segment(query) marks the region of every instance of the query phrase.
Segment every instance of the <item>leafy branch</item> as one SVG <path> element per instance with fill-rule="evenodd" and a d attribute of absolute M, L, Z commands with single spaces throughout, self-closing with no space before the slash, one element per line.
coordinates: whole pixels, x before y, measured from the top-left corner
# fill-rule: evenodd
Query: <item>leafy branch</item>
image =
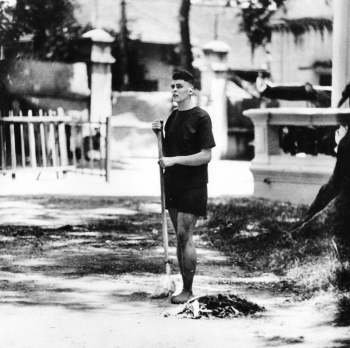
<path fill-rule="evenodd" d="M 323 35 L 325 31 L 332 32 L 333 28 L 333 23 L 331 19 L 323 18 L 317 18 L 307 17 L 294 19 L 280 18 L 274 21 L 272 17 L 278 9 L 285 8 L 286 0 L 238 0 L 237 3 L 241 9 L 239 15 L 241 19 L 239 26 L 240 30 L 246 34 L 251 45 L 252 53 L 260 46 L 265 47 L 267 43 L 271 42 L 272 34 L 274 32 L 287 32 L 292 34 L 295 38 L 297 40 L 306 33 L 312 30 L 318 31 Z"/>
<path fill-rule="evenodd" d="M 283 6 L 286 0 L 254 0 L 248 1 L 242 0 L 238 0 L 237 3 L 240 6 L 241 10 L 238 16 L 241 17 L 241 21 L 239 25 L 239 29 L 246 34 L 251 45 L 252 53 L 254 53 L 255 49 L 260 46 L 264 46 L 271 41 L 272 33 L 272 29 L 270 24 L 272 16 L 279 8 Z"/>
<path fill-rule="evenodd" d="M 82 32 L 82 28 L 77 22 L 74 16 L 74 10 L 76 6 L 75 0 L 17 0 L 16 4 L 12 12 L 12 26 L 16 28 L 17 32 L 21 34 L 29 34 L 33 36 L 33 48 L 35 57 L 44 60 L 67 60 L 69 52 L 68 47 L 73 40 L 81 36 Z"/>
<path fill-rule="evenodd" d="M 19 39 L 21 32 L 20 30 L 13 21 L 13 8 L 5 1 L 0 1 L 0 45 L 5 45 L 9 43 Z"/>

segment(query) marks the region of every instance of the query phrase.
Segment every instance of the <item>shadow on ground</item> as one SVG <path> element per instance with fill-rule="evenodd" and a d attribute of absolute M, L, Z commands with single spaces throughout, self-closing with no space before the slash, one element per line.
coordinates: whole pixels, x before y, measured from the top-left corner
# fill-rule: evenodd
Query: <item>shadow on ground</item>
<path fill-rule="evenodd" d="M 229 321 L 181 321 L 174 318 L 164 318 L 161 313 L 172 305 L 169 300 L 149 300 L 148 296 L 164 275 L 163 249 L 161 232 L 160 205 L 155 199 L 64 197 L 53 198 L 46 197 L 0 199 L 0 258 L 2 266 L 0 273 L 0 304 L 9 319 L 7 329 L 11 331 L 23 311 L 30 317 L 35 311 L 37 320 L 41 320 L 41 313 L 45 311 L 48 324 L 41 323 L 44 347 L 52 335 L 51 327 L 66 328 L 63 335 L 59 330 L 52 342 L 67 339 L 66 347 L 82 339 L 83 325 L 68 340 L 70 329 L 76 318 L 92 329 L 83 331 L 88 337 L 80 346 L 93 347 L 101 346 L 101 336 L 120 338 L 121 332 L 126 332 L 122 346 L 139 347 L 169 346 L 175 333 L 174 326 L 180 326 L 185 333 L 181 340 L 181 346 L 191 343 L 193 347 L 231 347 L 234 341 L 238 347 L 304 346 L 308 347 L 347 347 L 350 343 L 341 330 L 324 321 L 330 317 L 310 303 L 294 303 L 289 288 L 277 276 L 270 274 L 247 274 L 234 264 L 232 259 L 217 251 L 196 233 L 195 240 L 198 250 L 198 271 L 194 290 L 210 294 L 224 292 L 240 294 L 267 308 L 267 313 L 260 317 Z M 175 252 L 175 237 L 169 222 L 170 240 L 170 257 L 173 262 L 171 269 L 180 285 Z M 92 346 L 92 332 L 96 326 L 101 333 L 107 325 L 109 332 L 99 335 L 98 344 Z M 32 333 L 38 326 L 23 318 L 23 326 L 28 325 L 28 332 Z M 14 336 L 9 334 L 3 342 L 10 344 Z M 112 327 L 107 324 L 106 313 L 111 316 Z M 112 340 L 106 347 L 116 347 Z M 27 347 L 40 346 L 37 341 Z M 328 346 L 322 343 L 327 336 Z M 149 335 L 156 331 L 158 335 Z M 311 341 L 316 345 L 309 345 Z"/>
<path fill-rule="evenodd" d="M 144 199 L 100 198 L 89 199 L 85 196 L 78 199 L 42 197 L 29 198 L 24 200 L 15 197 L 8 202 L 9 211 L 2 211 L 2 221 L 7 221 L 13 208 L 17 210 L 16 218 L 20 220 L 18 224 L 4 225 L 0 226 L 0 243 L 2 267 L 0 274 L 0 289 L 2 293 L 1 303 L 22 306 L 59 306 L 75 310 L 91 310 L 111 308 L 120 302 L 128 302 L 137 308 L 141 303 L 145 304 L 148 295 L 152 292 L 158 277 L 164 276 L 164 267 L 160 215 L 160 204 L 156 201 Z M 202 267 L 207 265 L 228 266 L 230 261 L 218 252 L 203 248 L 199 250 Z M 170 251 L 170 258 L 175 262 L 175 234 L 171 232 L 169 237 Z M 22 225 L 30 215 L 36 225 Z M 45 225 L 51 218 L 55 219 L 55 224 L 49 227 Z M 171 267 L 174 273 L 178 273 L 176 261 Z M 81 224 L 73 224 L 77 220 Z M 170 233 L 171 226 L 168 220 Z"/>

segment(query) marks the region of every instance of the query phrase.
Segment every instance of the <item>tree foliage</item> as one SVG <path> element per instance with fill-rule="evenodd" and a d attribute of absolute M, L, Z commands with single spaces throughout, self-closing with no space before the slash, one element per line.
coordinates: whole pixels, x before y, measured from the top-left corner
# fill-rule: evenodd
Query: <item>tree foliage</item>
<path fill-rule="evenodd" d="M 13 7 L 12 7 L 5 1 L 0 1 L 0 45 L 5 45 L 13 41 L 18 39 L 20 35 L 20 31 L 19 29 L 13 21 Z"/>
<path fill-rule="evenodd" d="M 74 10 L 76 5 L 75 0 L 17 0 L 16 6 L 13 10 L 13 24 L 21 34 L 29 34 L 33 35 L 33 48 L 34 54 L 37 58 L 45 60 L 69 60 L 69 51 L 68 47 L 74 39 L 80 37 L 82 33 L 82 29 L 75 19 L 74 14 Z"/>
<path fill-rule="evenodd" d="M 275 13 L 277 9 L 284 5 L 286 0 L 256 0 L 246 1 L 238 0 L 237 3 L 241 6 L 241 11 L 239 15 L 241 17 L 240 28 L 241 31 L 245 32 L 251 45 L 253 53 L 255 49 L 260 46 L 264 46 L 271 41 L 272 31 L 270 23 L 271 17 Z"/>
<path fill-rule="evenodd" d="M 321 18 L 306 17 L 294 19 L 282 18 L 275 22 L 272 21 L 272 17 L 278 9 L 285 7 L 287 0 L 236 0 L 241 9 L 239 15 L 241 19 L 240 26 L 240 30 L 246 33 L 252 49 L 252 53 L 259 46 L 265 47 L 265 45 L 271 41 L 272 33 L 275 32 L 287 32 L 293 34 L 297 41 L 302 35 L 311 30 L 319 31 L 322 35 L 326 31 L 332 31 L 333 24 L 331 19 Z"/>

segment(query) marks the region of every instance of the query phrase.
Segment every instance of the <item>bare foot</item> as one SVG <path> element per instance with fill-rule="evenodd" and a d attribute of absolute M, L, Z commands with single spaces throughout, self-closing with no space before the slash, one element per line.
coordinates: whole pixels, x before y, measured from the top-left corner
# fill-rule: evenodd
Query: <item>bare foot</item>
<path fill-rule="evenodd" d="M 185 303 L 193 297 L 193 295 L 192 291 L 188 291 L 184 289 L 183 289 L 181 293 L 179 295 L 171 297 L 171 303 L 176 304 L 181 304 Z"/>

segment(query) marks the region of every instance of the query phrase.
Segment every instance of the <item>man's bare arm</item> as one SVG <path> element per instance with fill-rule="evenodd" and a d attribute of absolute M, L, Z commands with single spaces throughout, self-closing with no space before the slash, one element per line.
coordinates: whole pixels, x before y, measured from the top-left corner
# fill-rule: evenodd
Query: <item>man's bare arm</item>
<path fill-rule="evenodd" d="M 189 166 L 198 166 L 209 163 L 211 159 L 211 148 L 206 148 L 208 149 L 203 149 L 198 153 L 192 155 L 186 156 L 164 157 L 159 160 L 159 163 L 163 169 L 164 168 L 169 167 L 174 165 L 177 164 Z"/>

